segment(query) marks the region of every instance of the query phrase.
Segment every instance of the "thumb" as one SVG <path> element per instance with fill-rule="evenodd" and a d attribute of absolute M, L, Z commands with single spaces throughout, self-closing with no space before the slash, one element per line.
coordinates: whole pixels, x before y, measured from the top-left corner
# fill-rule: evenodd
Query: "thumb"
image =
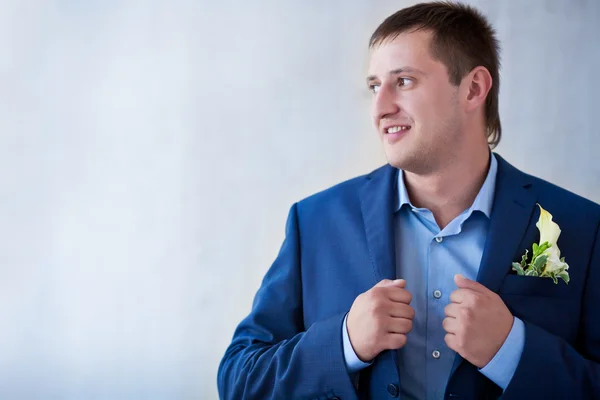
<path fill-rule="evenodd" d="M 481 292 L 485 287 L 481 284 L 478 282 L 469 279 L 460 274 L 456 274 L 454 277 L 454 281 L 458 288 L 470 289 L 476 291 Z"/>

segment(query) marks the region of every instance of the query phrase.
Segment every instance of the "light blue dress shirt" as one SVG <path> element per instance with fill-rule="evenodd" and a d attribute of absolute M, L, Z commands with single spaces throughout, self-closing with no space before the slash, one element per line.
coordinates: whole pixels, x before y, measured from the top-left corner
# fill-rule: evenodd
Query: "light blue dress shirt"
<path fill-rule="evenodd" d="M 441 324 L 445 317 L 444 308 L 449 302 L 450 293 L 457 289 L 453 279 L 455 274 L 460 274 L 472 280 L 476 280 L 486 240 L 493 202 L 497 169 L 497 161 L 491 152 L 491 160 L 487 177 L 472 205 L 440 230 L 432 214 L 428 209 L 415 207 L 411 204 L 404 182 L 402 169 L 398 175 L 398 195 L 395 215 L 396 264 L 397 276 L 406 280 L 406 289 L 411 292 L 413 299 L 411 304 L 415 311 L 412 330 L 407 337 L 407 344 L 398 351 L 401 399 L 442 399 L 456 353 L 447 347 L 444 340 L 445 332 Z M 517 367 L 524 345 L 524 323 L 516 317 L 507 339 L 492 360 L 479 371 L 503 389 L 507 387 Z M 342 331 L 346 364 L 350 373 L 354 373 L 370 365 L 359 360 L 352 348 L 348 335 L 345 318 Z"/>

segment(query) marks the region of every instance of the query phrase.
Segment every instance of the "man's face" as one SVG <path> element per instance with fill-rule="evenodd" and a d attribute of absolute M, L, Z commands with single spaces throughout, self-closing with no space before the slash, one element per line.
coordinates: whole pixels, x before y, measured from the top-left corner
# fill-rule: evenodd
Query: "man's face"
<path fill-rule="evenodd" d="M 372 105 L 372 118 L 382 141 L 388 162 L 395 167 L 419 174 L 425 174 L 438 171 L 447 162 L 452 160 L 461 141 L 462 118 L 458 97 L 458 88 L 450 83 L 446 67 L 442 62 L 433 59 L 430 52 L 431 32 L 421 30 L 416 32 L 402 34 L 393 40 L 387 40 L 371 49 L 368 83 L 373 92 Z"/>

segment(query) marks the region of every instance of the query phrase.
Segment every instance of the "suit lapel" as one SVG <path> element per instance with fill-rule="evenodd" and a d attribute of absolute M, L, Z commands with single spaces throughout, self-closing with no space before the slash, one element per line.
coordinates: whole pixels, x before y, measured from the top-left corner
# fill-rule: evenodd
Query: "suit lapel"
<path fill-rule="evenodd" d="M 383 279 L 396 279 L 396 271 L 394 217 L 394 209 L 396 194 L 398 170 L 387 165 L 367 176 L 367 181 L 364 185 L 360 194 L 360 201 L 367 243 L 372 266 L 373 278 L 370 288 Z M 378 363 L 385 365 L 388 361 L 395 366 L 399 379 L 397 351 L 385 351 L 380 354 Z M 378 368 L 377 364 L 372 368 Z"/>
<path fill-rule="evenodd" d="M 395 279 L 396 273 L 394 229 L 393 220 L 396 183 L 398 170 L 390 166 L 386 165 L 368 176 L 360 194 L 360 201 L 367 243 L 373 269 L 373 286 L 382 279 Z"/>
<path fill-rule="evenodd" d="M 518 170 L 496 154 L 498 165 L 494 200 L 488 232 L 477 278 L 478 281 L 494 292 L 498 292 L 505 276 L 510 272 L 512 263 L 519 256 L 520 245 L 531 222 L 531 218 L 534 213 L 536 201 L 536 196 L 530 188 L 531 183 L 527 176 Z M 453 374 L 463 360 L 458 354 L 454 361 L 450 377 Z"/>
<path fill-rule="evenodd" d="M 488 235 L 479 270 L 477 280 L 494 292 L 498 291 L 505 276 L 510 270 L 521 242 L 530 224 L 537 197 L 530 189 L 531 183 L 525 175 L 509 164 L 500 157 L 496 156 L 498 160 L 498 172 L 495 198 L 489 228 Z"/>

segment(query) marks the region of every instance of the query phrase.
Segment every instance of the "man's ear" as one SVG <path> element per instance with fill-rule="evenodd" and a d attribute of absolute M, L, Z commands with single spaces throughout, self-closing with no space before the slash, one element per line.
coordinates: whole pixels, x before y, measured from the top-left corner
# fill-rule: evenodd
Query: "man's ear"
<path fill-rule="evenodd" d="M 484 66 L 477 66 L 466 77 L 468 85 L 466 100 L 466 107 L 467 111 L 471 111 L 479 107 L 484 104 L 488 93 L 492 87 L 493 81 L 489 72 Z"/>

